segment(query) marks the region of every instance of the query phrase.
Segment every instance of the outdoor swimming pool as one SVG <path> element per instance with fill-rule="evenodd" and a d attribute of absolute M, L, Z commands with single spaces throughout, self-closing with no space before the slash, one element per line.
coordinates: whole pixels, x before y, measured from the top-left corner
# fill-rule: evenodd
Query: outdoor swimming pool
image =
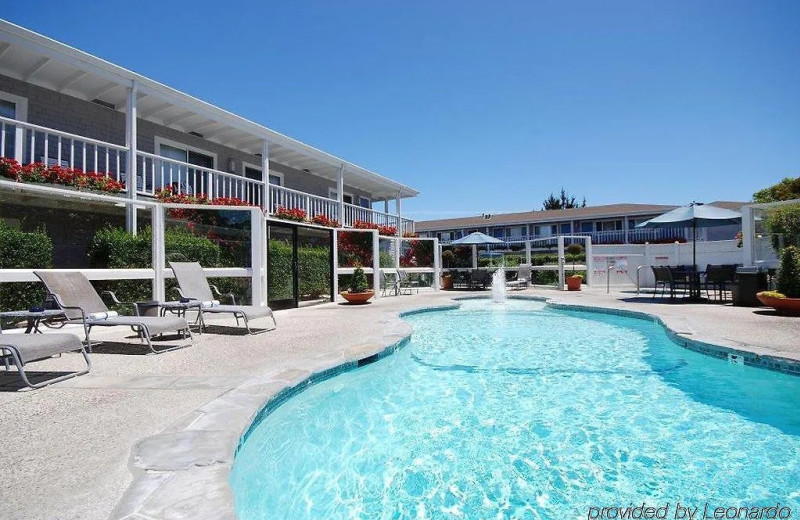
<path fill-rule="evenodd" d="M 680 504 L 696 507 L 773 506 L 778 503 L 800 514 L 800 378 L 769 371 L 734 365 L 675 346 L 656 322 L 611 315 L 547 309 L 541 303 L 511 300 L 502 305 L 483 300 L 465 301 L 460 309 L 407 315 L 415 330 L 409 345 L 383 360 L 317 384 L 278 407 L 253 430 L 239 451 L 230 477 L 240 520 L 267 519 L 585 519 L 591 507 Z"/>

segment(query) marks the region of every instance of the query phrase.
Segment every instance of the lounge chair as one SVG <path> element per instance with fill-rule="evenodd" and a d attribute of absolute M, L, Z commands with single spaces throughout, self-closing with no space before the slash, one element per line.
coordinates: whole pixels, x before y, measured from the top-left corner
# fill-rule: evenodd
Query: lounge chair
<path fill-rule="evenodd" d="M 415 280 L 411 280 L 407 272 L 398 269 L 396 270 L 399 287 L 399 291 L 408 290 L 406 294 L 410 295 L 412 290 L 412 289 L 416 289 L 417 295 L 419 292 L 419 281 Z"/>
<path fill-rule="evenodd" d="M 506 287 L 511 288 L 517 290 L 521 290 L 529 287 L 531 276 L 532 269 L 531 268 L 531 264 L 520 264 L 515 279 L 510 281 L 506 282 Z"/>
<path fill-rule="evenodd" d="M 379 272 L 379 278 L 380 288 L 382 292 L 382 296 L 386 296 L 388 290 L 389 294 L 400 295 L 400 282 L 396 275 L 390 279 L 382 269 Z"/>
<path fill-rule="evenodd" d="M 8 370 L 10 359 L 16 366 L 21 379 L 26 386 L 35 389 L 88 373 L 91 369 L 91 362 L 88 354 L 78 336 L 70 333 L 26 334 L 3 334 L 0 329 L 0 355 L 3 359 Z M 23 367 L 30 362 L 73 351 L 78 351 L 82 353 L 87 366 L 86 369 L 50 378 L 38 383 L 31 383 Z"/>
<path fill-rule="evenodd" d="M 70 272 L 34 271 L 35 275 L 44 283 L 50 296 L 59 308 L 64 309 L 68 324 L 85 321 L 86 347 L 92 352 L 90 337 L 92 327 L 101 326 L 129 326 L 143 338 L 152 353 L 157 354 L 189 346 L 181 345 L 158 349 L 154 348 L 152 342 L 153 336 L 173 331 L 182 336 L 188 335 L 192 345 L 193 338 L 187 322 L 184 318 L 175 316 L 163 317 L 137 316 L 121 316 L 107 307 L 88 279 L 81 272 Z M 117 301 L 113 293 L 104 290 L 104 294 L 109 294 Z"/>
<path fill-rule="evenodd" d="M 249 321 L 260 318 L 269 318 L 273 320 L 273 330 L 277 325 L 272 310 L 266 306 L 257 306 L 235 305 L 235 298 L 232 305 L 224 305 L 214 298 L 211 287 L 206 278 L 201 265 L 196 262 L 170 262 L 170 266 L 179 284 L 178 290 L 183 298 L 195 299 L 201 301 L 201 309 L 198 316 L 201 326 L 201 331 L 204 326 L 203 319 L 203 314 L 209 313 L 220 314 L 218 313 L 231 314 L 236 318 L 237 327 L 239 324 L 239 319 L 243 320 L 244 325 L 249 334 L 259 334 L 272 329 L 267 329 L 252 331 L 249 326 Z"/>

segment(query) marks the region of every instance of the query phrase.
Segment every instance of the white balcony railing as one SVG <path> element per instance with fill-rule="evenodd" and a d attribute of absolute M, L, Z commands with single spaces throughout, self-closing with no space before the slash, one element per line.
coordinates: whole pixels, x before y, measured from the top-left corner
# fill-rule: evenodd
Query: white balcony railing
<path fill-rule="evenodd" d="M 0 117 L 0 157 L 16 159 L 22 165 L 38 162 L 103 174 L 127 186 L 127 147 L 4 117 Z M 262 208 L 266 206 L 265 187 L 261 181 L 156 155 L 138 150 L 136 154 L 137 193 L 152 197 L 165 188 L 171 187 L 176 194 L 204 195 L 209 198 L 235 197 Z M 289 209 L 303 209 L 310 220 L 320 214 L 337 221 L 347 228 L 358 220 L 384 226 L 400 227 L 401 232 L 414 232 L 414 221 L 371 209 L 349 204 L 344 204 L 344 218 L 339 217 L 339 201 L 275 185 L 270 185 L 270 212 L 274 213 L 280 206 Z"/>
<path fill-rule="evenodd" d="M 162 189 L 171 187 L 176 194 L 203 195 L 211 199 L 221 197 L 232 197 L 241 199 L 254 206 L 263 206 L 263 186 L 261 182 L 237 175 L 228 173 L 183 162 L 140 151 L 137 153 L 138 193 L 153 196 Z"/>
<path fill-rule="evenodd" d="M 124 174 L 127 157 L 126 147 L 3 117 L 0 117 L 0 156 L 17 160 L 20 164 L 43 163 L 49 166 L 58 166 L 81 169 L 85 172 L 103 173 L 117 181 L 124 182 Z"/>
<path fill-rule="evenodd" d="M 338 217 L 338 201 L 276 185 L 270 184 L 270 213 L 275 213 L 279 207 L 287 209 L 301 209 L 305 211 L 308 218 L 311 219 L 317 216 L 322 215 L 333 220 L 340 220 Z"/>
<path fill-rule="evenodd" d="M 678 240 L 691 240 L 691 232 L 685 228 L 679 227 L 677 228 L 639 229 L 617 230 L 586 232 L 562 233 L 566 236 L 591 236 L 593 244 L 619 244 L 626 243 L 625 238 L 627 232 L 627 243 L 633 243 L 656 242 Z M 556 244 L 559 234 L 546 236 L 539 235 L 495 237 L 510 243 L 522 243 L 528 241 L 535 241 L 539 243 Z M 449 244 L 452 240 L 439 240 L 443 244 Z"/>

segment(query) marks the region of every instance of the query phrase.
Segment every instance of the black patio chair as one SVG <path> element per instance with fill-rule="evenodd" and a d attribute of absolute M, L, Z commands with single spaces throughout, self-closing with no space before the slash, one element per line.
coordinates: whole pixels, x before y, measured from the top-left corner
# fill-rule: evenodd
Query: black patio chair
<path fill-rule="evenodd" d="M 470 272 L 470 281 L 469 286 L 470 290 L 474 290 L 478 289 L 485 290 L 487 286 L 491 284 L 488 270 L 478 269 Z"/>

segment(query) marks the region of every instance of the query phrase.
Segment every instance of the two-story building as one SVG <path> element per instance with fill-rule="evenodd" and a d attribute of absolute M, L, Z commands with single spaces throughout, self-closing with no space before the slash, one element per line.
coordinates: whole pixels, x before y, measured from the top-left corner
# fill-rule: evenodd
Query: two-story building
<path fill-rule="evenodd" d="M 133 197 L 153 197 L 161 188 L 170 187 L 181 193 L 237 197 L 273 213 L 278 207 L 303 209 L 310 218 L 320 214 L 349 226 L 357 220 L 398 227 L 398 232 L 413 231 L 413 222 L 401 216 L 401 199 L 418 195 L 414 189 L 232 113 L 109 62 L 6 21 L 0 20 L 0 157 L 13 158 L 23 164 L 39 162 L 107 174 L 125 184 Z M 389 201 L 396 210 L 389 213 Z"/>
<path fill-rule="evenodd" d="M 155 197 L 167 188 L 176 194 L 240 200 L 263 209 L 268 243 L 284 242 L 293 252 L 293 258 L 282 264 L 276 254 L 263 252 L 270 276 L 253 274 L 253 280 L 266 280 L 252 291 L 263 296 L 262 287 L 267 285 L 270 306 L 297 306 L 300 300 L 335 291 L 335 273 L 324 288 L 308 288 L 302 277 L 298 248 L 304 244 L 325 245 L 334 263 L 332 227 L 352 227 L 358 221 L 395 228 L 398 235 L 414 231 L 414 221 L 402 216 L 402 200 L 419 194 L 415 189 L 129 70 L 9 22 L 0 19 L 0 167 L 46 168 L 49 175 L 63 168 L 65 177 L 77 172 L 85 179 L 87 175 L 117 183 L 111 201 L 98 202 L 98 197 L 82 197 L 50 178 L 36 184 L 16 182 L 20 176 L 0 175 L 0 221 L 25 231 L 46 230 L 55 247 L 49 267 L 89 269 L 88 246 L 98 231 L 110 227 L 136 232 L 149 227 Z M 280 210 L 302 210 L 306 221 L 299 223 L 276 219 Z M 273 280 L 277 270 L 288 270 L 282 287 Z M 324 218 L 320 228 L 308 221 Z M 2 281 L 18 281 L 9 274 Z"/>
<path fill-rule="evenodd" d="M 475 231 L 479 231 L 503 240 L 510 244 L 533 240 L 539 240 L 564 236 L 591 236 L 594 244 L 652 243 L 691 240 L 691 228 L 636 229 L 636 225 L 678 207 L 669 205 L 635 204 L 624 203 L 578 208 L 484 215 L 416 222 L 416 229 L 422 236 L 437 237 L 444 244 Z M 701 229 L 697 237 L 701 240 L 714 240 L 733 239 L 740 226 L 725 226 L 718 228 Z M 709 204 L 738 211 L 747 203 L 718 201 Z"/>

